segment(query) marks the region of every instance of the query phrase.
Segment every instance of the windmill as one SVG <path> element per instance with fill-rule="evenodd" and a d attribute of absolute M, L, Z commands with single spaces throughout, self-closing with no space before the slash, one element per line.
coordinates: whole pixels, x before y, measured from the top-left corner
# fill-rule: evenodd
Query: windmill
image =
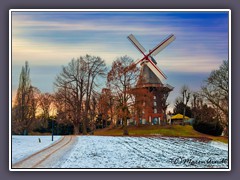
<path fill-rule="evenodd" d="M 157 65 L 157 61 L 152 57 L 155 56 L 159 53 L 165 48 L 172 42 L 175 40 L 175 36 L 172 34 L 170 35 L 160 43 L 147 53 L 146 49 L 144 48 L 134 36 L 134 35 L 131 34 L 127 37 L 130 41 L 137 49 L 143 56 L 140 60 L 135 61 L 136 64 L 140 63 L 141 67 L 141 71 L 139 80 L 136 88 L 147 88 L 153 95 L 153 103 L 152 103 L 150 108 L 146 108 L 147 110 L 151 112 L 147 112 L 143 111 L 142 120 L 143 125 L 147 122 L 153 124 L 160 124 L 160 122 L 163 122 L 164 116 L 166 113 L 166 107 L 167 109 L 166 101 L 169 94 L 169 92 L 173 90 L 173 87 L 168 84 L 164 84 L 164 83 L 167 78 L 167 77 Z"/>

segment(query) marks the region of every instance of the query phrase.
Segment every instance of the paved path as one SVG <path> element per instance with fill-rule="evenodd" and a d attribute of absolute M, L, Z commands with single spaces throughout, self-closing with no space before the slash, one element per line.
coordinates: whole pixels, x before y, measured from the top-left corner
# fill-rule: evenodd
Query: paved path
<path fill-rule="evenodd" d="M 48 147 L 35 153 L 28 157 L 12 165 L 12 168 L 51 168 L 54 164 L 58 160 L 65 154 L 70 150 L 76 139 L 76 137 L 74 136 L 64 136 L 64 137 L 60 139 L 60 140 Z"/>

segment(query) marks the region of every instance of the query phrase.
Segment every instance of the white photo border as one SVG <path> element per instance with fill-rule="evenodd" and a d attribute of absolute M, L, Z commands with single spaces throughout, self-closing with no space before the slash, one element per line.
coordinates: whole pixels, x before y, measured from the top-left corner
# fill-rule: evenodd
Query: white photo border
<path fill-rule="evenodd" d="M 231 10 L 229 9 L 10 9 L 9 12 L 9 171 L 231 171 Z M 153 11 L 158 12 L 228 12 L 228 20 L 229 24 L 228 33 L 228 44 L 229 50 L 228 48 L 229 76 L 229 121 L 228 154 L 228 168 L 221 169 L 213 168 L 214 169 L 200 168 L 202 169 L 192 168 L 170 168 L 162 169 L 164 168 L 154 169 L 132 169 L 128 168 L 120 169 L 113 169 L 105 168 L 101 169 L 95 168 L 89 169 L 73 168 L 75 169 L 69 168 L 70 169 L 63 168 L 59 169 L 49 168 L 36 169 L 26 168 L 18 169 L 12 168 L 12 136 L 11 132 L 12 132 L 11 128 L 12 106 L 12 12 L 30 12 L 35 12 L 131 12 L 149 12 Z"/>

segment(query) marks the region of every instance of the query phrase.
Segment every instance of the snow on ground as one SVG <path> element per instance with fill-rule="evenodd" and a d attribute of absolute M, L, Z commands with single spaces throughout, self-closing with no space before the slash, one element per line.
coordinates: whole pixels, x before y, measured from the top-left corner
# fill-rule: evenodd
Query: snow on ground
<path fill-rule="evenodd" d="M 125 137 L 91 136 L 79 136 L 77 142 L 73 148 L 68 154 L 67 157 L 59 161 L 54 168 L 228 168 L 228 146 L 219 142 L 204 142 L 189 138 L 171 138 L 163 137 L 165 138 L 145 137 Z"/>
<path fill-rule="evenodd" d="M 122 137 L 100 136 L 79 136 L 71 151 L 67 152 L 56 162 L 52 168 L 228 168 L 228 145 L 220 142 L 205 142 L 189 138 L 174 138 L 164 137 L 160 138 L 154 137 Z M 12 164 L 48 146 L 53 143 L 51 140 L 51 136 L 12 136 Z M 58 141 L 61 136 L 54 136 L 54 142 Z M 38 138 L 42 139 L 40 144 Z"/>
<path fill-rule="evenodd" d="M 210 141 L 210 143 L 209 141 L 210 145 L 216 147 L 220 149 L 225 150 L 227 151 L 228 149 L 228 144 L 222 143 L 223 142 Z"/>
<path fill-rule="evenodd" d="M 57 141 L 62 136 L 54 136 L 54 141 L 52 141 L 52 136 L 12 136 L 12 162 L 13 164 L 21 160 L 42 149 L 43 149 L 48 146 Z M 41 141 L 41 143 L 39 143 L 39 142 L 39 137 Z"/>

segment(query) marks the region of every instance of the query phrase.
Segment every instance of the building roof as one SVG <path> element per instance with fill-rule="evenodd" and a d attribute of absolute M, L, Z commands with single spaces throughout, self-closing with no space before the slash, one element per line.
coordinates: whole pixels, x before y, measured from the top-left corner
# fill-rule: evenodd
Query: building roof
<path fill-rule="evenodd" d="M 171 119 L 183 119 L 183 115 L 181 114 L 177 114 L 173 116 L 172 115 Z M 185 119 L 191 119 L 187 116 L 185 116 Z"/>
<path fill-rule="evenodd" d="M 161 80 L 157 77 L 151 69 L 145 64 L 143 64 L 141 68 L 141 72 L 142 82 L 144 84 L 162 84 Z"/>

